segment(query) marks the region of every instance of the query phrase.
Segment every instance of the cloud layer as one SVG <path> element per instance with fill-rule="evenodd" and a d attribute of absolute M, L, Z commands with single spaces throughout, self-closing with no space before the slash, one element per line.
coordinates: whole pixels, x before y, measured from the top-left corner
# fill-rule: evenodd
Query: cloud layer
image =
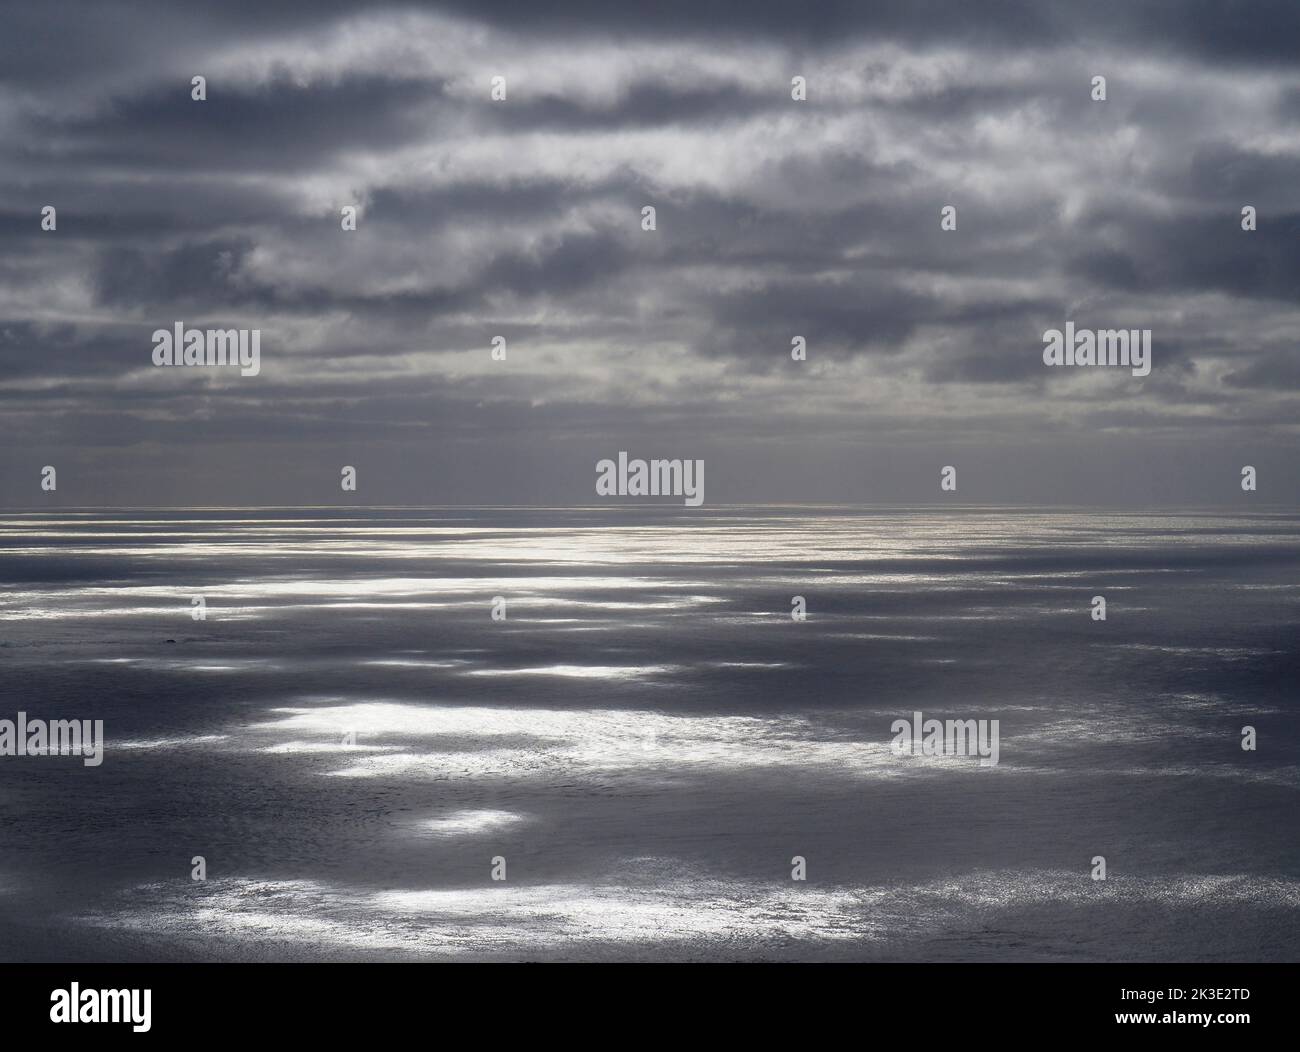
<path fill-rule="evenodd" d="M 965 466 L 960 493 L 967 500 L 1237 502 L 1240 464 L 1261 468 L 1261 501 L 1295 503 L 1300 206 L 1300 14 L 1292 4 L 1135 9 L 1121 4 L 932 5 L 659 4 L 638 13 L 595 4 L 430 6 L 139 4 L 53 4 L 9 15 L 0 62 L 0 501 L 6 504 L 336 503 L 341 464 L 361 468 L 360 503 L 591 502 L 596 460 L 621 450 L 710 460 L 710 500 L 933 500 L 941 464 Z M 1081 327 L 1152 328 L 1154 371 L 1140 381 L 1124 370 L 1048 370 L 1041 361 L 1042 332 L 1071 320 Z M 175 323 L 262 329 L 263 372 L 153 369 L 149 333 Z M 59 494 L 40 493 L 41 465 L 59 466 Z M 40 230 L 42 206 L 58 207 L 58 231 Z M 942 206 L 957 207 L 957 231 L 940 231 Z M 207 77 L 208 101 L 190 99 L 192 76 Z M 791 77 L 807 77 L 807 102 L 791 100 Z M 790 361 L 792 337 L 807 339 L 808 361 Z M 1089 98 L 1094 75 L 1107 76 L 1107 101 Z M 1258 209 L 1258 230 L 1241 230 L 1242 206 Z M 341 230 L 343 206 L 358 208 L 358 230 Z M 641 230 L 642 206 L 656 207 L 658 230 Z M 491 77 L 506 77 L 507 100 L 489 98 Z M 509 343 L 505 363 L 488 354 L 496 335 Z"/>

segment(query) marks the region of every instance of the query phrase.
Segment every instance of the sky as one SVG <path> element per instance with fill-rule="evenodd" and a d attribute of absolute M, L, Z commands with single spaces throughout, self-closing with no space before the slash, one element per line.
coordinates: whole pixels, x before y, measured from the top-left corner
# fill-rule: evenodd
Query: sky
<path fill-rule="evenodd" d="M 1296 412 L 1300 397 L 1300 6 L 1293 3 L 717 3 L 375 4 L 52 0 L 0 8 L 0 507 L 599 503 L 596 462 L 619 454 L 705 461 L 705 504 L 807 502 L 1292 506 L 1300 502 Z M 1047 367 L 1042 358 L 1044 331 L 1065 326 L 1151 329 L 1152 371 Z M 174 325 L 261 330 L 261 370 L 155 367 L 151 333 Z M 1258 491 L 1241 491 L 1241 466 L 1257 468 Z M 957 492 L 940 491 L 942 467 L 956 466 Z M 342 466 L 357 468 L 357 492 L 340 490 Z M 57 490 L 41 490 L 44 466 L 57 468 Z M 343 207 L 357 208 L 357 230 L 342 230 Z M 940 229 L 943 207 L 956 208 L 956 230 Z M 206 100 L 191 98 L 193 76 L 206 77 Z M 1257 210 L 1257 230 L 1241 229 L 1245 205 Z M 806 77 L 806 100 L 790 97 L 794 76 Z M 1093 100 L 1093 77 L 1106 77 L 1106 101 Z M 56 229 L 42 230 L 43 207 L 56 207 Z M 806 340 L 807 361 L 791 359 L 794 337 Z M 506 99 L 491 98 L 492 78 L 505 77 Z M 656 229 L 642 230 L 643 207 L 655 207 Z"/>

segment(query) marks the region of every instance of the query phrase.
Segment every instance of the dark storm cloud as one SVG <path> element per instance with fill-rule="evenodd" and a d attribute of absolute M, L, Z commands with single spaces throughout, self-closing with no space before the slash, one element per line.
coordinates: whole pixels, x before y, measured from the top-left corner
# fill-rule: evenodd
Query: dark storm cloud
<path fill-rule="evenodd" d="M 231 277 L 253 246 L 248 242 L 217 241 L 204 243 L 187 243 L 173 250 L 153 251 L 136 249 L 104 251 L 96 277 L 96 292 L 99 303 L 111 306 L 137 304 L 152 306 L 173 304 L 180 309 L 206 304 L 217 306 L 256 302 L 257 293 L 234 287 Z"/>
<path fill-rule="evenodd" d="M 562 297 L 608 281 L 632 260 L 629 253 L 615 240 L 597 235 L 569 235 L 546 242 L 530 252 L 501 252 L 482 270 L 467 272 L 456 286 L 364 294 L 318 286 L 283 289 L 271 284 L 250 282 L 239 275 L 254 246 L 234 241 L 187 243 L 169 251 L 108 250 L 101 256 L 96 273 L 97 301 L 108 306 L 145 306 L 158 310 L 204 311 L 211 322 L 211 311 L 224 307 L 310 314 L 333 308 L 376 321 L 416 313 L 427 315 L 482 307 L 488 296 Z"/>
<path fill-rule="evenodd" d="M 229 33 L 290 32 L 360 11 L 427 10 L 435 8 L 498 27 L 564 37 L 585 33 L 631 31 L 668 35 L 693 34 L 837 40 L 847 35 L 869 35 L 915 44 L 958 38 L 976 44 L 992 42 L 1059 44 L 1090 40 L 1110 42 L 1135 36 L 1198 54 L 1259 59 L 1296 57 L 1300 15 L 1286 0 L 1265 0 L 1247 5 L 1200 0 L 1144 5 L 1106 0 L 1083 6 L 1064 0 L 993 0 L 977 5 L 919 0 L 879 0 L 868 5 L 851 0 L 828 0 L 798 5 L 775 0 L 663 0 L 653 5 L 611 5 L 599 0 L 559 0 L 542 6 L 522 0 L 444 0 L 439 4 L 320 0 L 286 0 L 269 6 L 260 0 L 190 0 L 185 12 L 198 28 L 225 28 Z M 93 1 L 48 0 L 49 21 L 35 20 L 26 30 L 32 58 L 20 71 L 30 74 L 54 57 L 68 23 L 84 18 L 97 34 L 118 27 L 108 38 L 123 40 L 177 6 L 165 0 L 125 0 L 115 5 L 112 19 Z M 97 53 L 88 47 L 77 56 L 90 59 Z"/>
<path fill-rule="evenodd" d="M 1231 387 L 1300 390 L 1300 352 L 1277 352 L 1258 357 L 1247 366 L 1230 372 L 1225 375 L 1223 382 Z"/>
<path fill-rule="evenodd" d="M 438 4 L 63 2 L 6 10 L 0 58 L 0 436 L 22 465 L 52 449 L 129 450 L 128 461 L 261 443 L 306 477 L 329 476 L 310 452 L 337 441 L 374 455 L 417 457 L 477 443 L 575 441 L 604 449 L 621 433 L 733 444 L 763 462 L 754 440 L 888 443 L 901 434 L 1031 444 L 1060 429 L 1158 430 L 1192 444 L 1229 431 L 1248 444 L 1293 442 L 1300 376 L 1292 333 L 1300 322 L 1300 9 L 1293 4 L 862 3 Z M 1155 371 L 1142 382 L 1112 374 L 1096 382 L 1042 365 L 1042 331 L 1064 325 L 1153 328 Z M 264 370 L 257 379 L 150 368 L 151 331 L 174 323 L 262 329 Z M 1109 76 L 1108 101 L 1088 99 L 1090 77 Z M 489 98 L 489 78 L 508 75 L 509 101 Z M 40 208 L 58 205 L 58 232 L 40 230 Z M 791 76 L 808 77 L 808 102 L 790 100 Z M 507 364 L 487 356 L 493 336 L 510 342 Z M 190 100 L 192 75 L 208 77 L 208 101 Z M 808 363 L 788 357 L 794 335 L 808 340 Z M 342 206 L 358 208 L 358 230 L 340 230 Z M 1258 230 L 1241 230 L 1241 206 L 1258 208 Z M 957 207 L 957 231 L 939 229 L 942 206 Z M 641 230 L 642 206 L 657 208 L 657 230 Z M 115 480 L 146 501 L 148 485 Z"/>
<path fill-rule="evenodd" d="M 615 271 L 624 268 L 632 255 L 616 241 L 597 235 L 563 237 L 531 255 L 502 254 L 477 277 L 484 287 L 524 296 L 545 295 L 563 295 L 581 290 L 609 279 Z"/>
<path fill-rule="evenodd" d="M 1269 211 L 1268 203 L 1286 199 L 1293 188 L 1296 174 L 1294 156 L 1283 153 L 1268 153 L 1231 144 L 1207 143 L 1197 147 L 1187 161 L 1187 178 L 1184 184 L 1174 182 L 1173 186 L 1196 198 L 1223 200 L 1228 206 L 1246 203 L 1263 204 L 1263 211 Z M 1286 126 L 1279 121 L 1278 131 Z"/>
<path fill-rule="evenodd" d="M 1179 217 L 1129 217 L 1126 224 L 1127 249 L 1099 249 L 1083 253 L 1068 262 L 1068 273 L 1088 283 L 1133 291 L 1162 292 L 1218 291 L 1237 297 L 1276 299 L 1294 303 L 1300 293 L 1300 253 L 1295 246 L 1300 227 L 1300 214 L 1265 215 L 1258 230 L 1243 237 L 1240 213 L 1226 210 L 1220 215 L 1191 214 Z"/>
<path fill-rule="evenodd" d="M 371 193 L 365 216 L 367 226 L 378 223 L 429 231 L 469 217 L 479 220 L 494 220 L 503 224 L 522 221 L 541 213 L 558 214 L 574 200 L 575 193 L 592 194 L 594 188 L 580 188 L 569 180 L 526 179 L 502 185 L 471 183 L 460 183 L 436 188 L 382 187 Z"/>
<path fill-rule="evenodd" d="M 1272 0 L 1248 5 L 1201 0 L 1178 3 L 1138 4 L 1109 0 L 1083 5 L 1066 0 L 994 0 L 978 4 L 957 4 L 932 0 L 839 0 L 801 4 L 770 0 L 701 3 L 696 0 L 668 0 L 652 5 L 611 5 L 598 0 L 568 0 L 543 6 L 523 1 L 484 5 L 475 0 L 450 0 L 445 6 L 472 18 L 485 18 L 500 26 L 561 34 L 598 31 L 769 37 L 817 42 L 861 35 L 913 44 L 941 44 L 956 39 L 976 47 L 993 43 L 1044 47 L 1098 42 L 1125 43 L 1137 40 L 1211 59 L 1282 62 L 1300 59 L 1300 11 L 1286 0 Z"/>
<path fill-rule="evenodd" d="M 142 341 L 148 346 L 148 332 L 136 325 L 79 325 L 67 322 L 37 324 L 24 320 L 0 319 L 0 371 L 8 379 L 47 378 L 51 385 L 41 390 L 22 392 L 24 403 L 56 391 L 62 398 L 80 388 L 83 394 L 93 394 L 95 383 L 111 378 L 137 362 Z"/>
<path fill-rule="evenodd" d="M 770 283 L 715 299 L 712 316 L 721 324 L 744 333 L 746 353 L 771 357 L 771 347 L 754 346 L 759 342 L 788 347 L 791 335 L 802 335 L 811 340 L 819 353 L 899 352 L 903 341 L 930 316 L 936 305 L 936 300 L 880 284 L 874 286 L 855 281 L 816 281 L 797 279 Z"/>
<path fill-rule="evenodd" d="M 442 93 L 439 84 L 368 76 L 307 87 L 282 77 L 251 88 L 214 84 L 202 109 L 196 109 L 188 79 L 179 79 L 171 90 L 159 91 L 155 83 L 149 92 L 130 98 L 109 100 L 101 110 L 88 116 L 43 119 L 40 134 L 28 141 L 19 154 L 19 160 L 137 168 L 153 172 L 242 170 L 295 171 L 323 163 L 337 151 L 382 148 L 430 133 L 429 112 Z"/>

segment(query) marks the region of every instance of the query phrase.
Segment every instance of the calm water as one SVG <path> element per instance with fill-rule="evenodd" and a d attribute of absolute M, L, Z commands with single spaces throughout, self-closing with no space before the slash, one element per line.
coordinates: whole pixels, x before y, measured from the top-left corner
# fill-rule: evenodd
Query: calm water
<path fill-rule="evenodd" d="M 108 753 L 98 769 L 74 757 L 0 757 L 0 958 L 37 959 L 1292 959 L 1300 958 L 1300 634 L 1300 515 L 1038 513 L 968 509 L 669 509 L 10 513 L 0 523 L 0 716 L 104 719 Z M 1000 720 L 1000 763 L 892 755 L 890 723 L 917 710 L 934 717 Z M 790 880 L 792 856 L 807 858 L 807 882 Z M 1108 880 L 1090 880 L 1092 856 L 1106 856 Z M 790 619 L 793 595 L 807 598 L 808 621 Z M 1101 593 L 1109 619 L 1094 623 L 1088 604 Z M 1246 724 L 1258 729 L 1257 752 L 1239 747 Z M 193 595 L 206 597 L 207 621 L 190 618 Z M 206 858 L 207 881 L 190 880 L 194 855 Z M 493 856 L 505 856 L 507 880 L 490 880 Z M 491 620 L 493 596 L 506 598 L 506 621 Z"/>

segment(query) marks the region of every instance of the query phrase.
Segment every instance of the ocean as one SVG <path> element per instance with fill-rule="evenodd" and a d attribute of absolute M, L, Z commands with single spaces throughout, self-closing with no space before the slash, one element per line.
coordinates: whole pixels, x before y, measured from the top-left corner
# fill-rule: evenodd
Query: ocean
<path fill-rule="evenodd" d="M 1296 960 L 1300 955 L 1300 513 L 1116 512 L 934 506 L 907 508 L 612 507 L 599 509 L 324 509 L 61 511 L 0 513 L 0 719 L 103 720 L 104 762 L 90 767 L 77 756 L 0 756 L 0 958 L 9 961 L 377 960 L 1151 960 Z M 971 756 L 897 754 L 891 726 L 913 718 L 999 721 L 998 763 Z M 1106 598 L 1106 620 L 1093 619 L 1093 597 Z"/>

